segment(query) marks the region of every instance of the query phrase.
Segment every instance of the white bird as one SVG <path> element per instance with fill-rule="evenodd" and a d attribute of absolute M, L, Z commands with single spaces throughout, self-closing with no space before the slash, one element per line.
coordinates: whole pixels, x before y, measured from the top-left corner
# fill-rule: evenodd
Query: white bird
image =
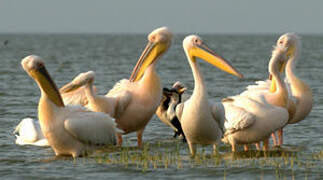
<path fill-rule="evenodd" d="M 297 77 L 295 72 L 296 62 L 299 56 L 300 52 L 300 38 L 294 33 L 286 33 L 281 36 L 277 41 L 276 45 L 286 49 L 288 61 L 285 67 L 285 72 L 286 76 L 285 81 L 289 91 L 289 99 L 290 107 L 289 112 L 290 116 L 287 124 L 293 124 L 298 122 L 304 119 L 311 111 L 313 103 L 312 95 L 312 91 L 310 87 L 304 81 Z M 272 134 L 274 145 L 282 146 L 283 142 L 283 131 L 282 129 L 278 131 L 278 144 L 276 141 L 275 133 Z M 266 83 L 258 82 L 263 84 L 261 87 L 266 90 L 270 89 L 271 80 L 267 80 Z M 260 86 L 255 86 L 250 88 L 254 91 L 260 90 Z"/>
<path fill-rule="evenodd" d="M 195 35 L 190 35 L 185 38 L 183 42 L 183 47 L 192 70 L 194 81 L 194 88 L 193 93 L 189 99 L 177 106 L 176 111 L 177 116 L 180 120 L 192 156 L 194 156 L 196 152 L 196 144 L 212 144 L 215 151 L 216 149 L 216 145 L 222 137 L 222 130 L 223 116 L 217 108 L 217 106 L 210 103 L 208 97 L 206 85 L 203 79 L 203 77 L 197 62 L 197 58 L 204 60 L 217 67 L 227 72 L 239 77 L 243 76 L 225 60 L 208 48 L 201 38 Z"/>
<path fill-rule="evenodd" d="M 173 84 L 173 85 L 171 89 L 165 88 L 163 88 L 163 96 L 159 106 L 156 111 L 156 114 L 161 121 L 165 124 L 172 128 L 174 131 L 174 137 L 180 136 L 184 137 L 183 138 L 184 143 L 186 140 L 184 133 L 182 129 L 181 124 L 177 116 L 175 110 L 177 105 L 181 103 L 183 98 L 182 96 L 184 92 L 185 92 L 187 88 L 182 85 L 179 81 L 178 81 Z"/>
<path fill-rule="evenodd" d="M 44 146 L 49 146 L 49 144 L 47 140 L 43 135 L 41 131 L 40 126 L 38 121 L 35 121 L 31 118 L 25 118 L 21 120 L 21 121 L 16 127 L 14 131 L 14 133 L 16 137 L 16 139 L 15 143 L 19 145 L 25 145 Z"/>
<path fill-rule="evenodd" d="M 24 145 L 45 146 L 49 146 L 47 139 L 42 134 L 38 120 L 34 120 L 30 118 L 25 118 L 20 121 L 20 122 L 16 127 L 14 133 L 16 137 L 16 139 L 15 143 L 19 145 Z M 71 82 L 64 86 L 60 89 L 60 93 L 62 97 L 63 101 L 65 105 L 79 105 L 84 106 L 86 107 L 89 103 L 88 104 L 88 99 L 86 96 L 86 92 L 90 90 L 86 90 L 87 86 L 83 87 L 79 87 L 78 89 L 74 88 L 73 93 L 65 91 L 65 87 L 70 84 L 82 84 L 80 83 L 86 84 L 93 78 L 94 80 L 94 73 L 92 78 L 92 75 L 93 71 L 86 73 L 82 73 Z M 95 87 L 90 85 L 88 86 L 92 88 L 91 93 L 95 94 Z"/>
<path fill-rule="evenodd" d="M 133 71 L 129 80 L 120 80 L 106 95 L 106 97 L 115 98 L 117 101 L 114 118 L 116 118 L 117 127 L 123 130 L 127 134 L 133 132 L 137 132 L 138 147 L 142 147 L 142 137 L 145 127 L 154 114 L 162 98 L 162 88 L 160 79 L 155 69 L 159 58 L 167 51 L 171 44 L 172 34 L 166 27 L 155 29 L 155 30 L 148 35 L 148 43 L 146 47 L 133 70 Z M 118 145 L 122 145 L 122 134 L 117 132 L 118 138 Z"/>
<path fill-rule="evenodd" d="M 156 29 L 148 35 L 148 43 L 134 68 L 129 80 L 125 79 L 121 80 L 106 94 L 104 98 L 88 91 L 86 89 L 90 90 L 92 89 L 82 86 L 83 90 L 78 91 L 81 95 L 85 94 L 90 98 L 85 101 L 89 103 L 86 105 L 90 110 L 108 113 L 116 119 L 117 127 L 123 130 L 124 133 L 117 133 L 117 139 L 118 145 L 122 145 L 122 134 L 127 134 L 133 132 L 137 132 L 138 146 L 142 147 L 142 136 L 145 127 L 155 112 L 162 98 L 162 88 L 159 77 L 155 69 L 158 59 L 167 51 L 171 44 L 172 34 L 167 27 L 162 27 Z M 77 89 L 78 84 L 73 82 L 63 87 L 61 91 L 65 93 L 71 93 L 71 101 L 74 98 L 78 99 L 78 94 L 74 95 L 73 93 L 75 89 Z M 91 82 L 87 84 L 91 86 Z"/>
<path fill-rule="evenodd" d="M 285 71 L 286 73 L 286 77 L 288 81 L 290 86 L 292 99 L 293 99 L 296 107 L 295 113 L 293 116 L 293 118 L 288 121 L 289 124 L 293 124 L 298 122 L 304 119 L 311 111 L 313 103 L 312 95 L 312 91 L 310 87 L 302 80 L 296 76 L 295 71 L 296 61 L 299 56 L 300 50 L 300 41 L 297 35 L 293 33 L 287 33 L 279 38 L 278 43 L 278 44 L 282 44 L 282 46 L 287 48 L 287 55 L 289 59 L 287 63 Z"/>
<path fill-rule="evenodd" d="M 269 72 L 275 80 L 271 83 L 275 83 L 275 89 L 260 90 L 247 93 L 242 93 L 239 95 L 227 98 L 222 101 L 225 109 L 225 119 L 226 117 L 225 127 L 226 131 L 222 140 L 226 143 L 231 144 L 233 153 L 236 150 L 236 144 L 244 144 L 257 143 L 264 140 L 264 150 L 268 150 L 268 139 L 271 133 L 283 127 L 287 122 L 289 117 L 287 109 L 288 99 L 288 93 L 285 85 L 280 77 L 280 73 L 287 61 L 286 53 L 286 49 L 281 47 L 276 47 L 272 53 L 272 57 L 269 63 Z"/>
<path fill-rule="evenodd" d="M 23 68 L 37 83 L 41 91 L 41 95 L 38 107 L 38 115 L 41 129 L 48 142 L 56 155 L 72 155 L 74 158 L 86 154 L 90 150 L 94 148 L 98 145 L 111 145 L 116 143 L 115 133 L 116 133 L 115 123 L 111 117 L 105 113 L 91 112 L 79 107 L 73 107 L 65 106 L 58 90 L 54 82 L 49 75 L 41 58 L 35 55 L 31 55 L 24 58 L 21 62 Z"/>

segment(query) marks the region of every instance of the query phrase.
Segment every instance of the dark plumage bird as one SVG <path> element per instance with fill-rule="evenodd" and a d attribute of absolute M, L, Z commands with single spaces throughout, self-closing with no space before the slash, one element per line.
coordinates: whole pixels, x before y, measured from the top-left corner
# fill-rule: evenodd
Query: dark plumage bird
<path fill-rule="evenodd" d="M 176 106 L 180 103 L 182 102 L 182 95 L 187 88 L 184 87 L 180 82 L 176 82 L 171 89 L 165 88 L 163 88 L 163 97 L 161 102 L 156 112 L 156 114 L 162 122 L 171 127 L 174 131 L 174 137 L 175 139 L 178 135 L 183 137 L 183 141 L 186 142 L 185 136 L 182 129 L 181 124 L 175 113 Z"/>

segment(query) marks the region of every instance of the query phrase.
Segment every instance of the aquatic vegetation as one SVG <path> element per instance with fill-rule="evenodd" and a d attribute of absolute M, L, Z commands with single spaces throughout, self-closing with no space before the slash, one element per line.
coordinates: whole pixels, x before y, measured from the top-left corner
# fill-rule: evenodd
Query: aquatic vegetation
<path fill-rule="evenodd" d="M 233 153 L 221 150 L 230 148 L 225 146 L 220 146 L 220 152 L 214 154 L 211 147 L 199 147 L 195 157 L 191 157 L 185 143 L 178 141 L 166 142 L 146 143 L 142 149 L 135 147 L 128 146 L 122 147 L 109 147 L 93 155 L 98 163 L 103 164 L 122 166 L 122 167 L 140 170 L 143 172 L 164 169 L 164 170 L 173 169 L 184 170 L 188 168 L 222 168 L 225 177 L 225 169 L 247 167 L 273 171 L 279 180 L 285 173 L 293 174 L 295 170 L 301 170 L 307 173 L 318 171 L 320 168 L 320 162 L 317 160 L 322 160 L 323 151 L 310 157 L 300 152 L 293 149 L 273 149 L 267 152 L 252 150 L 245 152 L 239 152 Z"/>
<path fill-rule="evenodd" d="M 180 154 L 180 143 L 178 142 L 173 146 L 167 146 L 161 147 L 161 142 L 154 144 L 146 143 L 142 149 L 134 147 L 113 147 L 109 149 L 103 153 L 102 152 L 95 157 L 98 163 L 116 164 L 121 165 L 125 167 L 134 167 L 139 168 L 145 171 L 149 169 L 155 169 L 162 168 L 166 169 L 171 167 L 175 167 L 179 169 L 182 168 L 182 157 Z"/>

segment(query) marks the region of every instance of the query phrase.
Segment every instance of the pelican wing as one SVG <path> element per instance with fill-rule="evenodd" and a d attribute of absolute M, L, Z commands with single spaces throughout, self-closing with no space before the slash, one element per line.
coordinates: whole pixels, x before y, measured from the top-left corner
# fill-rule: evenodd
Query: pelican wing
<path fill-rule="evenodd" d="M 260 81 L 256 81 L 254 85 L 249 85 L 245 88 L 248 90 L 267 90 L 269 89 L 271 84 L 271 80 L 267 79 L 268 80 Z"/>
<path fill-rule="evenodd" d="M 86 95 L 85 91 L 85 87 L 81 87 L 73 91 L 66 93 L 61 93 L 61 95 L 63 99 L 65 105 L 80 105 L 84 106 L 88 104 L 87 96 Z"/>
<path fill-rule="evenodd" d="M 252 97 L 256 95 L 257 95 L 268 92 L 270 88 L 271 82 L 271 80 L 265 80 L 263 81 L 256 81 L 254 85 L 249 85 L 247 86 L 245 91 L 240 94 L 241 96 Z M 289 97 L 289 99 L 293 101 L 293 103 L 297 103 L 297 98 L 296 98 L 292 95 L 291 86 L 289 81 L 286 77 L 285 79 L 285 84 L 287 88 Z"/>
<path fill-rule="evenodd" d="M 85 86 L 90 80 L 94 81 L 94 77 L 95 75 L 93 71 L 87 71 L 89 72 L 81 73 L 74 78 L 73 80 L 62 87 L 60 89 L 60 93 L 63 99 L 65 105 L 80 105 L 84 106 L 87 105 L 88 102 L 85 90 Z M 94 92 L 96 92 L 96 87 L 94 86 L 92 86 Z"/>
<path fill-rule="evenodd" d="M 120 93 L 125 92 L 123 91 L 127 91 L 128 88 L 131 88 L 132 84 L 128 79 L 123 79 L 121 80 L 115 84 L 113 88 L 105 95 L 111 97 L 116 97 L 120 95 Z"/>
<path fill-rule="evenodd" d="M 117 118 L 121 116 L 124 112 L 130 103 L 132 98 L 132 96 L 130 92 L 126 91 L 122 92 L 121 92 L 117 98 L 116 103 L 117 101 L 115 109 L 115 118 Z"/>
<path fill-rule="evenodd" d="M 251 113 L 247 111 L 241 106 L 239 101 L 243 101 L 242 103 L 246 102 L 245 100 L 246 98 L 233 97 L 231 98 L 227 98 L 222 100 L 223 105 L 226 111 L 230 113 L 225 113 L 225 119 L 224 126 L 226 130 L 226 134 L 232 133 L 249 127 L 254 123 L 256 119 L 254 115 Z"/>
<path fill-rule="evenodd" d="M 210 106 L 213 117 L 217 122 L 218 123 L 220 128 L 223 130 L 224 130 L 225 115 L 225 111 L 224 107 L 222 103 L 214 103 L 210 102 Z"/>
<path fill-rule="evenodd" d="M 264 92 L 268 92 L 269 88 L 270 90 L 271 80 L 265 80 L 263 81 L 258 81 L 254 82 L 257 84 L 249 85 L 247 86 L 245 91 L 244 91 L 239 95 L 249 97 L 256 95 L 254 94 L 259 94 Z"/>
<path fill-rule="evenodd" d="M 267 80 L 263 81 L 255 81 L 256 85 L 251 85 L 247 86 L 247 90 L 246 90 L 239 95 L 242 96 L 248 97 L 255 100 L 259 100 L 259 97 L 263 94 L 268 93 L 271 84 L 271 80 Z M 296 110 L 296 104 L 298 104 L 298 101 L 296 97 L 292 95 L 291 86 L 288 79 L 286 77 L 285 80 L 285 84 L 287 88 L 288 92 L 288 109 L 291 119 L 292 117 Z"/>
<path fill-rule="evenodd" d="M 132 99 L 132 94 L 127 90 L 132 87 L 132 83 L 128 80 L 126 79 L 122 79 L 124 80 L 120 80 L 106 95 L 108 97 L 115 97 L 117 100 L 117 102 L 115 110 L 115 118 L 118 118 L 126 109 L 130 103 Z"/>
<path fill-rule="evenodd" d="M 115 134 L 115 127 L 116 125 L 113 118 L 108 115 L 104 113 L 97 112 L 83 111 L 74 111 L 71 115 L 66 118 L 64 122 L 64 126 L 67 131 L 77 139 L 83 142 L 88 144 L 99 145 L 114 144 L 116 143 Z"/>

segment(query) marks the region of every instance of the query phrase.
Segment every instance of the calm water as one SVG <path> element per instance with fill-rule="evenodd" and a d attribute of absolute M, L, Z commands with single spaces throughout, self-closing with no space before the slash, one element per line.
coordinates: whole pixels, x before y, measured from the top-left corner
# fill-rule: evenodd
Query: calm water
<path fill-rule="evenodd" d="M 146 43 L 146 35 L 1 35 L 0 36 L 0 152 L 0 177 L 8 179 L 31 179 L 38 178 L 49 179 L 58 178 L 62 179 L 119 178 L 149 179 L 153 178 L 194 179 L 208 178 L 231 179 L 235 178 L 244 179 L 323 179 L 323 88 L 322 84 L 323 52 L 323 36 L 302 36 L 302 53 L 298 63 L 298 73 L 301 78 L 307 81 L 314 91 L 314 106 L 310 115 L 303 122 L 285 127 L 285 141 L 284 150 L 272 153 L 266 156 L 245 153 L 232 155 L 228 145 L 221 144 L 220 148 L 221 158 L 214 158 L 210 155 L 212 150 L 211 146 L 199 147 L 200 160 L 193 160 L 189 158 L 188 147 L 179 140 L 172 139 L 172 131 L 155 117 L 151 120 L 144 133 L 144 141 L 149 144 L 149 152 L 165 154 L 177 151 L 176 161 L 155 166 L 151 163 L 141 164 L 135 161 L 126 164 L 112 160 L 123 157 L 120 152 L 126 150 L 140 154 L 141 150 L 136 149 L 110 150 L 103 150 L 93 153 L 90 157 L 76 159 L 68 158 L 55 158 L 52 150 L 48 148 L 15 145 L 12 131 L 21 119 L 28 116 L 36 119 L 38 99 L 41 93 L 36 85 L 21 68 L 20 62 L 23 57 L 32 54 L 40 55 L 44 59 L 48 70 L 59 87 L 68 82 L 80 72 L 91 70 L 96 72 L 95 84 L 98 88 L 100 94 L 106 93 L 118 80 L 129 77 L 130 73 Z M 231 63 L 245 75 L 245 79 L 239 79 L 224 73 L 204 62 L 200 63 L 208 87 L 209 97 L 219 102 L 221 98 L 241 92 L 249 83 L 267 78 L 267 65 L 271 52 L 272 47 L 279 35 L 233 35 L 202 35 L 212 49 L 228 59 Z M 175 81 L 180 80 L 188 87 L 190 93 L 193 86 L 193 78 L 182 48 L 183 35 L 177 35 L 169 52 L 159 61 L 158 71 L 164 86 L 171 86 Z M 135 133 L 125 136 L 125 147 L 132 147 L 136 145 Z M 4 40 L 9 40 L 8 46 L 3 45 Z M 285 155 L 294 156 L 286 160 Z"/>

